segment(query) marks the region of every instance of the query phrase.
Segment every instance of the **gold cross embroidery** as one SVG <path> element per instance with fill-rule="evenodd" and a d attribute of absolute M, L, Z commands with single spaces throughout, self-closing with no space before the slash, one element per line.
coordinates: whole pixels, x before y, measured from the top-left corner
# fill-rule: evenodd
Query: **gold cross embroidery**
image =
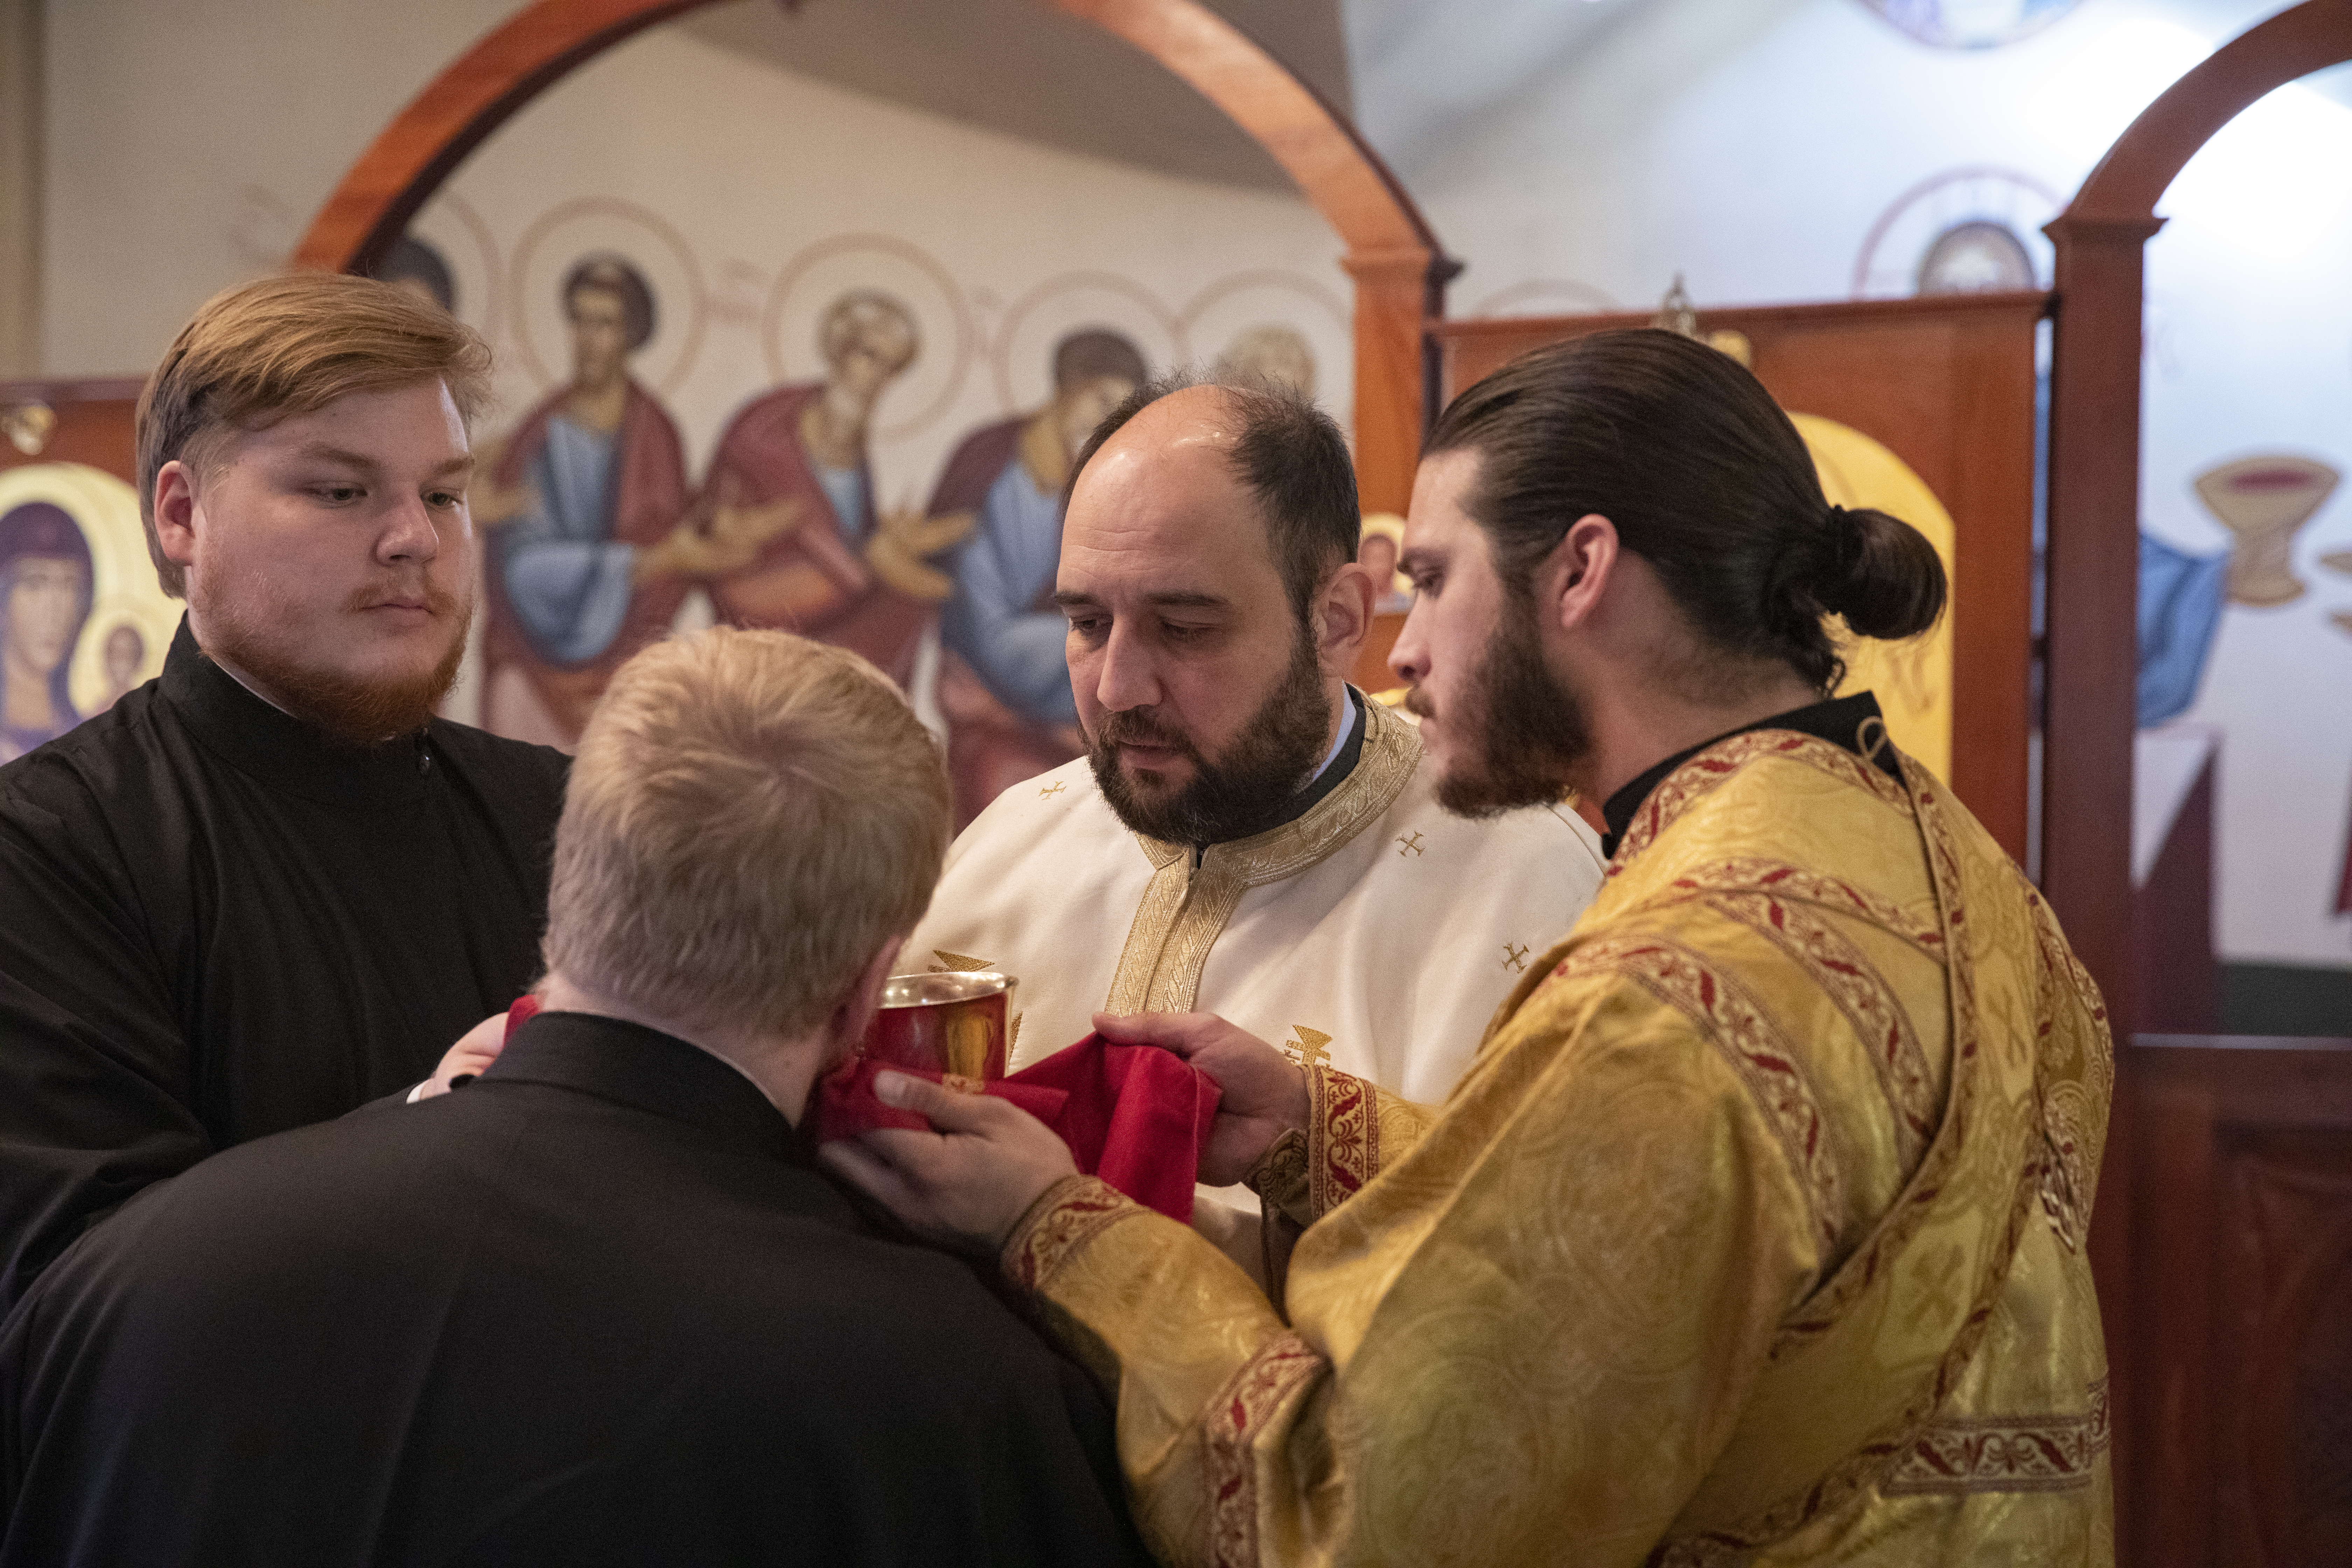
<path fill-rule="evenodd" d="M 1402 847 L 1399 851 L 1400 857 L 1409 853 L 1418 856 L 1425 853 L 1420 842 L 1423 836 L 1420 831 L 1416 830 L 1408 837 L 1400 837 L 1396 840 Z"/>
<path fill-rule="evenodd" d="M 1531 950 L 1527 946 L 1507 942 L 1504 966 L 1515 972 L 1524 972 L 1526 959 Z"/>
<path fill-rule="evenodd" d="M 1293 1026 L 1297 1038 L 1293 1041 L 1284 1042 L 1282 1048 L 1303 1065 L 1322 1066 L 1328 1058 L 1328 1044 L 1332 1036 L 1296 1023 Z"/>
<path fill-rule="evenodd" d="M 1039 794 L 1041 798 L 1053 796 L 1064 792 L 1066 786 L 1061 781 L 1057 781 L 1049 786 L 1041 788 Z"/>

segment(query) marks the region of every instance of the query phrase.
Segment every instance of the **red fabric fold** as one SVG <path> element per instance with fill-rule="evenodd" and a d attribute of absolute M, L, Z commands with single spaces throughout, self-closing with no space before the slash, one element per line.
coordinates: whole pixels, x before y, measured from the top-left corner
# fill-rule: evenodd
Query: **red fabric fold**
<path fill-rule="evenodd" d="M 1078 1043 L 1004 1079 L 980 1086 L 980 1090 L 1008 1100 L 1043 1120 L 1064 1139 L 1081 1172 L 1098 1176 L 1127 1195 L 1174 1219 L 1190 1222 L 1200 1155 L 1207 1141 L 1222 1092 L 1215 1082 L 1183 1060 L 1158 1047 L 1115 1046 L 1091 1033 Z M 883 1105 L 873 1094 L 873 1077 L 884 1065 L 860 1057 L 836 1069 L 820 1084 L 814 1109 L 815 1139 L 821 1143 L 877 1127 L 929 1128 L 919 1114 Z M 892 1067 L 939 1081 L 941 1075 Z"/>
<path fill-rule="evenodd" d="M 820 1080 L 813 1108 L 815 1141 L 822 1143 L 881 1127 L 929 1131 L 931 1124 L 918 1112 L 887 1105 L 874 1094 L 874 1075 L 887 1069 L 944 1083 L 952 1077 L 951 1089 L 1002 1098 L 1053 1126 L 1068 1096 L 1061 1090 L 1003 1079 L 984 1082 L 958 1075 L 947 1075 L 860 1056 L 849 1059 Z"/>

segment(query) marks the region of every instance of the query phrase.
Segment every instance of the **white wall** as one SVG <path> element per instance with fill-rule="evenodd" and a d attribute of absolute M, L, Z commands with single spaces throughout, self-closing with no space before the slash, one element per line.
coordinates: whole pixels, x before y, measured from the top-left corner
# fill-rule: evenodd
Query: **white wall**
<path fill-rule="evenodd" d="M 402 0 L 394 5 L 275 0 L 50 0 L 46 9 L 47 127 L 41 372 L 51 376 L 144 374 L 195 307 L 215 290 L 275 269 L 341 176 L 389 120 L 446 63 L 515 8 L 512 0 Z"/>
<path fill-rule="evenodd" d="M 1378 58 L 1353 61 L 1360 114 L 1467 271 L 1453 287 L 1454 313 L 1649 307 L 1681 272 L 1701 307 L 1906 292 L 1920 249 L 1946 222 L 1988 215 L 2026 232 L 2043 268 L 2048 248 L 2033 234 L 2148 100 L 2218 44 L 2280 6 L 2242 0 L 2090 0 L 2039 34 L 2001 48 L 1956 52 L 1917 45 L 1855 0 L 1598 0 L 1617 14 L 1596 22 L 1584 5 L 1551 8 L 1559 51 L 1497 104 L 1470 105 L 1477 89 L 1426 59 L 1430 29 L 1412 32 L 1417 71 Z M 2189 489 L 2195 474 L 2257 452 L 2314 457 L 2352 475 L 2352 116 L 2342 69 L 2265 99 L 2200 154 L 2158 208 L 2171 220 L 2149 248 L 2150 331 L 2143 502 L 2147 531 L 2194 552 L 2220 551 L 2230 541 Z M 2352 964 L 2352 921 L 2332 912 L 2352 825 L 2352 628 L 2331 618 L 2352 610 L 2352 578 L 2317 564 L 2321 555 L 2352 547 L 2352 484 L 2345 485 L 2302 530 L 2294 556 L 2309 592 L 2289 606 L 2227 609 L 2199 704 L 2179 721 L 2222 731 L 2216 932 L 2225 959 Z M 1545 7 L 1495 0 L 1527 40 L 1541 32 Z M 1904 209 L 1903 197 L 1936 177 L 1975 166 L 2000 173 L 1954 181 Z M 1378 44 L 1394 28 L 1357 26 L 1356 38 Z M 1465 103 L 1403 102 L 1407 91 Z M 1386 13 L 1402 0 L 1362 0 Z"/>

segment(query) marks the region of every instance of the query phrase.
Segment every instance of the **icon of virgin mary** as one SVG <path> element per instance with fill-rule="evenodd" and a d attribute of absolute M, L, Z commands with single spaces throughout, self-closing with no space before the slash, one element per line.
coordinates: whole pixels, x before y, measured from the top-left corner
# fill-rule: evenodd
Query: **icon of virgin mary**
<path fill-rule="evenodd" d="M 92 559 L 87 540 L 70 514 L 53 503 L 34 500 L 0 514 L 0 763 L 7 762 L 64 733 L 81 721 L 67 690 L 70 659 L 91 608 Z"/>

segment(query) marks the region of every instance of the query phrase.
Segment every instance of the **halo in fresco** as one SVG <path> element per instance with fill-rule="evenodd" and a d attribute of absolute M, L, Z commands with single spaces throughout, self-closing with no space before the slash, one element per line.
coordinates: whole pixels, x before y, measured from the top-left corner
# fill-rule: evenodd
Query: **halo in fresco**
<path fill-rule="evenodd" d="M 1956 237 L 1983 234 L 1984 228 L 2004 229 L 2030 267 L 2032 279 L 2023 287 L 2048 286 L 2054 250 L 2042 230 L 2063 205 L 2056 192 L 2027 174 L 1998 166 L 1967 165 L 1940 172 L 1918 182 L 1895 198 L 1866 234 L 1852 276 L 1852 295 L 1858 299 L 1905 298 L 1920 291 L 1923 278 L 1947 276 L 1945 269 L 1929 267 L 1931 261 L 1949 260 Z M 1946 249 L 1943 258 L 1936 255 L 1939 244 Z"/>
<path fill-rule="evenodd" d="M 1917 292 L 1922 294 L 2032 289 L 2037 280 L 2032 260 L 2021 237 L 2005 225 L 1983 219 L 1970 219 L 1945 230 L 1932 244 L 1917 268 Z"/>
<path fill-rule="evenodd" d="M 456 315 L 493 343 L 504 324 L 507 304 L 504 269 L 494 237 L 478 210 L 444 186 L 411 221 L 407 233 L 433 247 L 448 267 L 455 282 Z"/>
<path fill-rule="evenodd" d="M 1862 0 L 1871 9 L 1916 40 L 1935 47 L 1951 48 L 1987 48 L 2012 43 L 2050 25 L 2074 9 L 2080 0 Z"/>
<path fill-rule="evenodd" d="M 1259 269 L 1234 274 L 1208 285 L 1188 303 L 1178 319 L 1178 340 L 1185 360 L 1213 368 L 1238 348 L 1246 361 L 1253 344 L 1270 341 L 1303 347 L 1312 365 L 1314 396 L 1345 427 L 1351 418 L 1353 345 L 1349 308 L 1333 289 L 1307 276 L 1285 270 Z"/>
<path fill-rule="evenodd" d="M 1133 342 L 1154 374 L 1163 374 L 1185 360 L 1175 313 L 1151 291 L 1129 279 L 1102 271 L 1075 271 L 1050 278 L 1033 288 L 1008 309 L 990 356 L 1000 406 L 1005 413 L 1039 406 L 1052 395 L 1051 358 L 1055 344 L 1068 332 L 1087 328 L 1105 328 L 1123 334 Z"/>
<path fill-rule="evenodd" d="M 702 276 L 691 247 L 677 229 L 647 208 L 616 198 L 587 197 L 563 203 L 536 219 L 518 241 L 509 272 L 510 335 L 522 367 L 541 393 L 570 380 L 569 331 L 560 289 L 572 266 L 591 253 L 615 253 L 643 273 L 655 300 L 654 334 L 634 358 L 641 380 L 663 394 L 673 393 L 688 376 L 701 346 L 707 320 L 707 297 Z"/>
<path fill-rule="evenodd" d="M 824 312 L 835 300 L 852 290 L 873 289 L 898 300 L 915 319 L 921 340 L 914 362 L 885 388 L 877 405 L 874 435 L 880 442 L 898 441 L 929 426 L 952 406 L 971 367 L 975 334 L 961 291 L 947 268 L 920 247 L 885 234 L 847 234 L 812 244 L 789 259 L 770 289 L 761 321 L 761 341 L 769 374 L 777 383 L 822 379 L 825 370 L 817 339 Z"/>
<path fill-rule="evenodd" d="M 136 491 L 115 475 L 79 463 L 55 462 L 27 465 L 0 471 L 0 516 L 26 502 L 47 502 L 64 510 L 79 527 L 90 551 L 92 605 L 68 659 L 68 691 L 77 711 L 87 716 L 105 707 L 115 694 L 105 663 L 107 644 L 118 628 L 128 627 L 138 634 L 142 647 L 133 685 L 159 675 L 184 607 L 162 592 L 146 543 Z"/>

